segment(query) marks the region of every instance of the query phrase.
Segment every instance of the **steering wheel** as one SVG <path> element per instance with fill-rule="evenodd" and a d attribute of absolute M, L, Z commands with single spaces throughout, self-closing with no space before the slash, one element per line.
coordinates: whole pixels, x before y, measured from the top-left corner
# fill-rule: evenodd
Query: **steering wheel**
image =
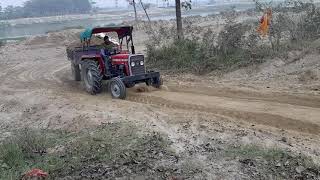
<path fill-rule="evenodd" d="M 120 49 L 117 47 L 113 47 L 111 52 L 109 53 L 112 55 L 119 54 L 120 53 Z"/>

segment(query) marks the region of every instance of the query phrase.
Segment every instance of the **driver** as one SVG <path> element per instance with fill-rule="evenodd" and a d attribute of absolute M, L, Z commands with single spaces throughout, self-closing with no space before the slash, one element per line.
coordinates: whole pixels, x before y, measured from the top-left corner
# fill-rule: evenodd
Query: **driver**
<path fill-rule="evenodd" d="M 104 41 L 102 45 L 101 45 L 103 48 L 104 49 L 108 52 L 110 53 L 114 51 L 116 48 L 117 50 L 117 45 L 111 41 L 110 40 L 108 36 L 105 36 L 104 39 Z"/>

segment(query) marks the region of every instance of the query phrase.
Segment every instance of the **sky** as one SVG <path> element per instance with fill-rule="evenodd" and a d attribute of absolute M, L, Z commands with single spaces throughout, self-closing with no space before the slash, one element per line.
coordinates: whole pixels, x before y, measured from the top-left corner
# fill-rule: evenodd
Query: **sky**
<path fill-rule="evenodd" d="M 16 5 L 14 6 L 19 5 L 20 5 L 26 0 L 0 0 L 0 5 L 6 7 L 4 6 L 12 5 Z"/>
<path fill-rule="evenodd" d="M 0 0 L 0 2 L 1 6 L 5 7 L 9 5 L 12 5 L 16 6 L 20 5 L 20 7 L 23 3 L 24 2 L 28 0 Z M 114 7 L 115 5 L 115 0 L 95 0 L 98 4 L 99 6 L 108 7 Z M 119 6 L 127 6 L 127 4 L 126 0 L 118 0 L 119 4 Z M 161 2 L 161 0 L 144 0 L 144 2 L 151 2 L 156 3 L 157 1 Z M 197 0 L 200 1 L 205 1 L 203 0 Z"/>
<path fill-rule="evenodd" d="M 24 2 L 28 0 L 0 0 L 0 5 L 4 7 L 9 6 L 7 5 L 21 6 L 23 3 Z M 95 1 L 99 4 L 96 4 L 101 7 L 114 7 L 115 5 L 115 0 L 93 0 Z M 143 0 L 143 2 L 148 3 L 156 3 L 158 1 L 160 5 L 162 1 L 163 0 Z M 121 7 L 127 6 L 127 4 L 126 0 L 118 0 L 119 6 L 123 6 Z M 207 0 L 192 0 L 194 1 L 199 1 L 197 2 L 205 1 L 209 1 Z M 171 4 L 173 4 L 173 1 L 175 0 L 168 0 L 172 2 Z M 222 0 L 218 0 L 216 1 L 220 1 Z"/>
<path fill-rule="evenodd" d="M 22 3 L 28 0 L 0 0 L 0 5 L 4 7 L 5 7 L 9 5 L 20 6 L 24 4 Z M 115 0 L 92 0 L 98 3 L 96 4 L 100 7 L 115 7 Z M 247 2 L 251 0 L 249 0 L 214 0 L 217 2 Z M 128 5 L 127 1 L 125 0 L 118 0 L 118 6 L 121 7 L 127 7 Z M 163 0 L 143 0 L 143 2 L 148 3 L 154 3 L 159 2 L 159 6 L 163 4 Z M 192 2 L 207 2 L 210 0 L 192 0 Z M 169 0 L 170 4 L 173 5 L 174 5 L 174 0 Z M 284 1 L 282 0 L 273 0 L 273 2 L 278 1 Z M 320 0 L 314 0 L 318 2 Z"/>

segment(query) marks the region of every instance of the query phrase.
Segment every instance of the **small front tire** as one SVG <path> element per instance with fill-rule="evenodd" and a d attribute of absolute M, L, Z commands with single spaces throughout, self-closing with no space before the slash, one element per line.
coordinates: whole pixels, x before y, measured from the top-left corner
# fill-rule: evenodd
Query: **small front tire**
<path fill-rule="evenodd" d="M 126 97 L 126 87 L 125 85 L 120 78 L 116 77 L 116 78 L 111 79 L 110 86 L 109 84 L 111 96 L 116 99 L 125 99 Z"/>
<path fill-rule="evenodd" d="M 152 87 L 159 89 L 160 89 L 163 84 L 163 79 L 160 77 L 156 77 L 152 79 L 152 84 L 151 82 Z"/>
<path fill-rule="evenodd" d="M 135 86 L 135 83 L 129 83 L 125 84 L 126 88 L 131 88 Z"/>

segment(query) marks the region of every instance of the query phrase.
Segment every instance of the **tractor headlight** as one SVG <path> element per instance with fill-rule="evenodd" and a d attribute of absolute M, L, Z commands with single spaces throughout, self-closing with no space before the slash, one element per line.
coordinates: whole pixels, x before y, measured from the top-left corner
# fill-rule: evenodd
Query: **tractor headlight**
<path fill-rule="evenodd" d="M 135 62 L 131 62 L 131 66 L 134 67 L 135 66 Z"/>
<path fill-rule="evenodd" d="M 144 65 L 144 61 L 140 61 L 140 65 L 143 66 Z"/>

